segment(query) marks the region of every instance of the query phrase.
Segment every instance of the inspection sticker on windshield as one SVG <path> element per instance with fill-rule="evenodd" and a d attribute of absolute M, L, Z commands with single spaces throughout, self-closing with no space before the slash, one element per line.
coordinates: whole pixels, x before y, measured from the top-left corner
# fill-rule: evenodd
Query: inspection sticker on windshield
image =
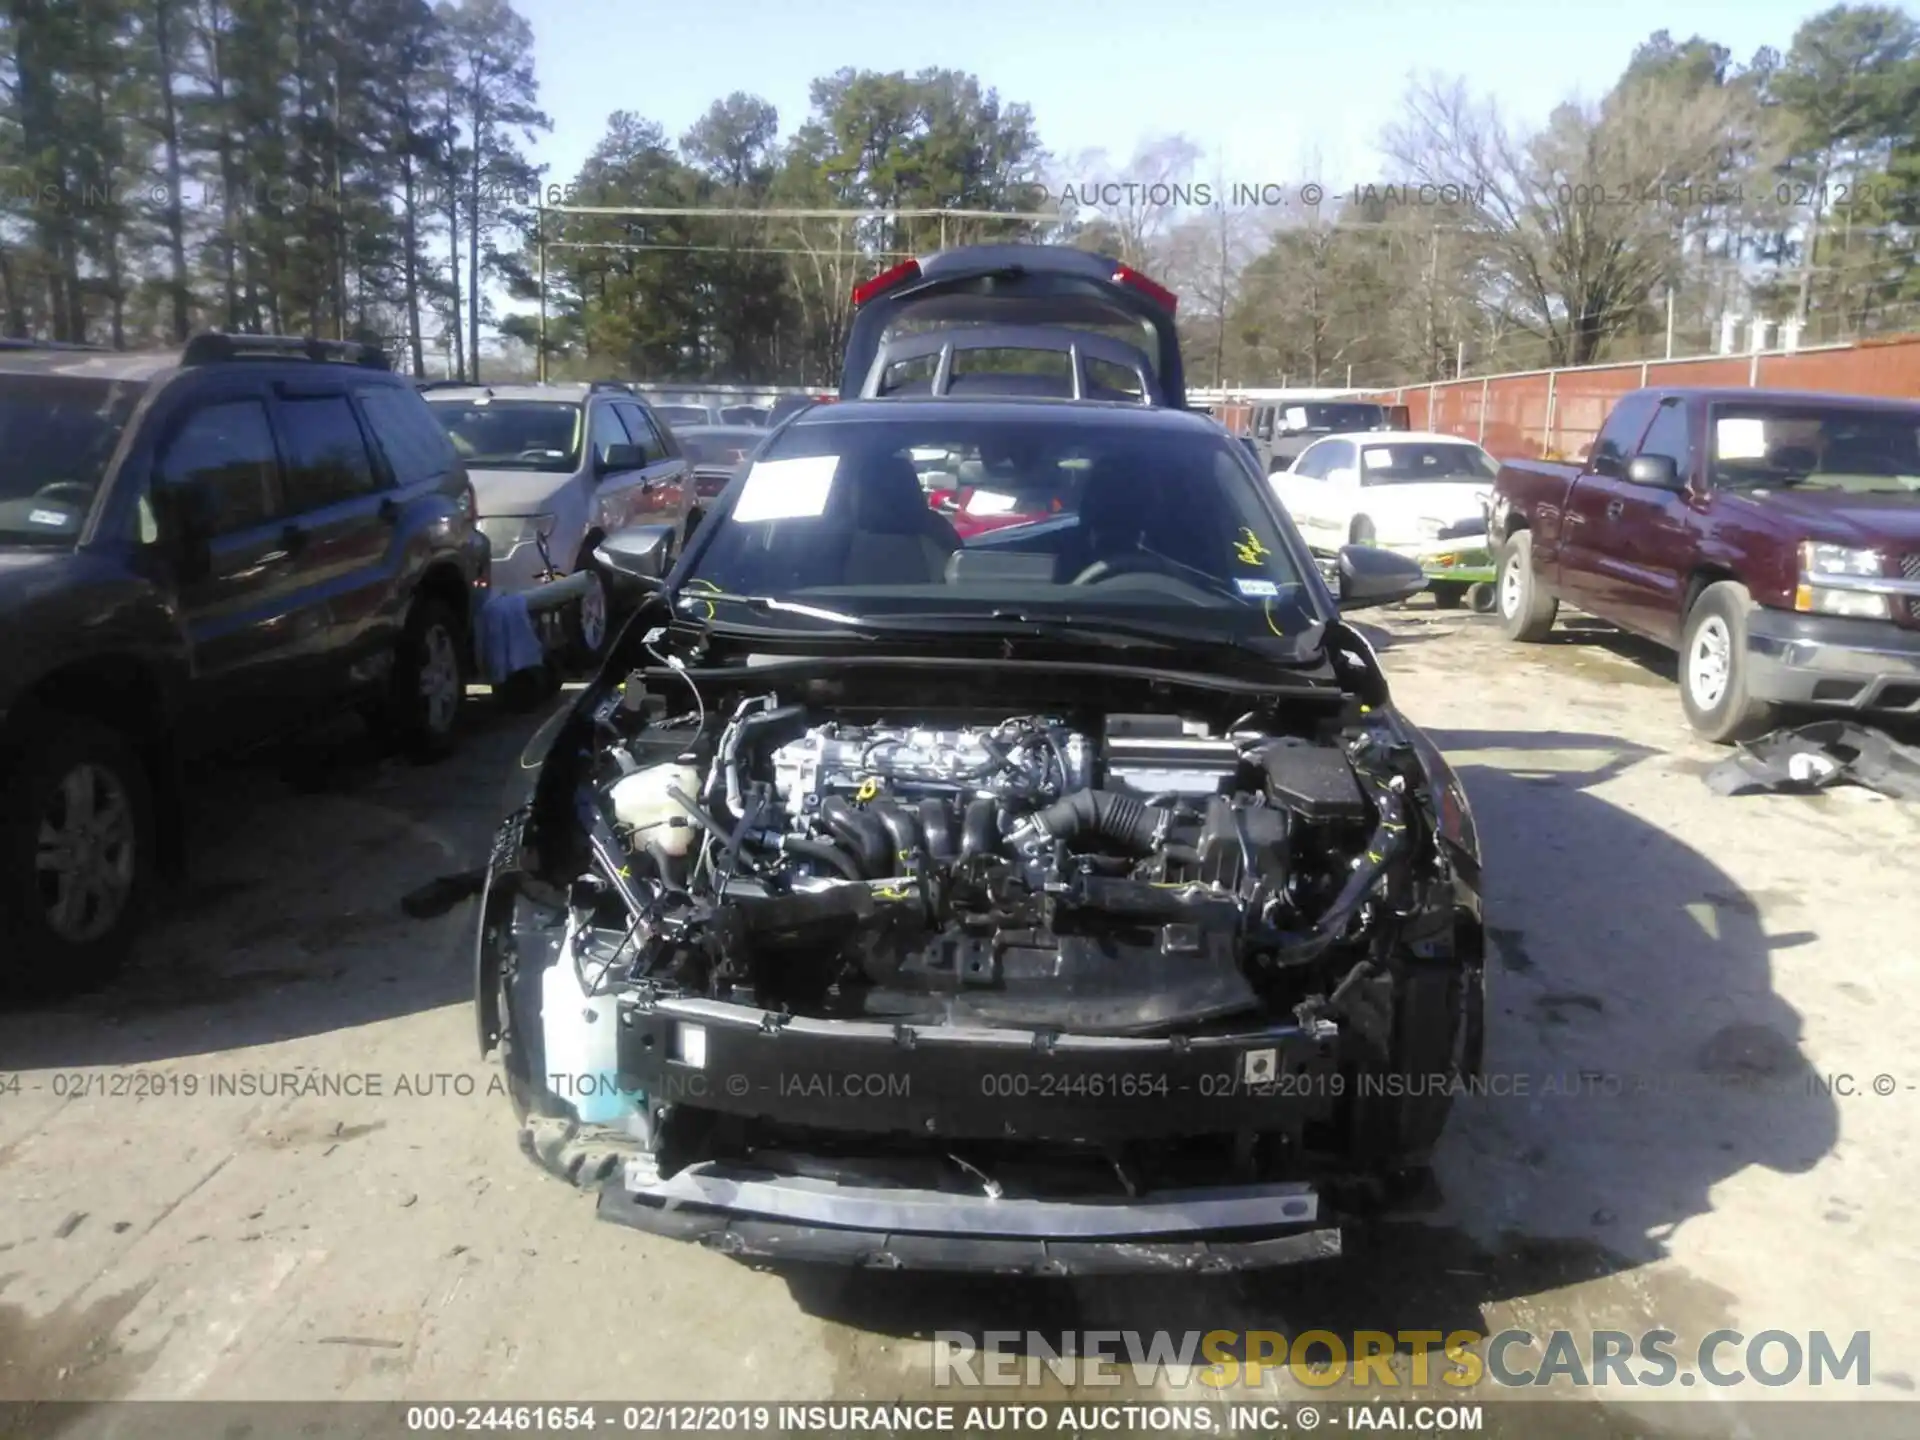
<path fill-rule="evenodd" d="M 1240 594 L 1252 598 L 1276 598 L 1279 593 L 1278 585 L 1273 581 L 1254 579 L 1236 579 L 1234 583 Z"/>
<path fill-rule="evenodd" d="M 1767 453 L 1764 419 L 1755 418 L 1720 418 L 1716 425 L 1716 447 L 1719 458 L 1726 460 L 1749 459 L 1764 459 Z"/>
<path fill-rule="evenodd" d="M 751 523 L 776 520 L 820 517 L 826 512 L 839 457 L 832 455 L 757 462 L 752 468 L 730 516 L 735 523 Z"/>
<path fill-rule="evenodd" d="M 1384 469 L 1392 467 L 1393 459 L 1392 450 L 1376 448 L 1363 451 L 1363 461 L 1367 467 Z"/>

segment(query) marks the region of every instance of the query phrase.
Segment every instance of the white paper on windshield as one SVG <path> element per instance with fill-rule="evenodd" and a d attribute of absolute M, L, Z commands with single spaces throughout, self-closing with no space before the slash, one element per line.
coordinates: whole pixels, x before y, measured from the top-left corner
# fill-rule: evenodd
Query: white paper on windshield
<path fill-rule="evenodd" d="M 32 509 L 28 516 L 29 523 L 48 526 L 61 526 L 67 523 L 69 517 L 63 512 L 44 509 Z"/>
<path fill-rule="evenodd" d="M 1294 429 L 1302 429 L 1307 427 L 1307 413 L 1304 407 L 1290 407 L 1285 412 L 1285 422 L 1288 427 Z"/>
<path fill-rule="evenodd" d="M 1276 598 L 1279 593 L 1278 585 L 1273 581 L 1250 579 L 1235 579 L 1235 585 L 1241 595 L 1252 598 Z"/>
<path fill-rule="evenodd" d="M 1391 468 L 1393 461 L 1392 450 L 1376 448 L 1364 450 L 1363 455 L 1364 464 L 1369 468 L 1383 469 Z"/>
<path fill-rule="evenodd" d="M 984 515 L 1001 515 L 1013 513 L 1017 505 L 1017 497 L 1003 493 L 975 490 L 970 497 L 966 508 L 969 514 Z"/>
<path fill-rule="evenodd" d="M 1764 459 L 1767 453 L 1765 422 L 1762 418 L 1720 418 L 1716 425 L 1716 450 L 1719 458 L 1725 460 Z"/>
<path fill-rule="evenodd" d="M 829 455 L 757 462 L 752 468 L 730 517 L 735 523 L 752 523 L 785 519 L 816 518 L 826 513 L 839 456 Z"/>

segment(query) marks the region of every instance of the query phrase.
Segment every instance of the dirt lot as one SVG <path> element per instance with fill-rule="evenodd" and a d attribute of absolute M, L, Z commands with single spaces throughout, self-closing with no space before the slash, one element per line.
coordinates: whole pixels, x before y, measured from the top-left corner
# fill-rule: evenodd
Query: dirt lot
<path fill-rule="evenodd" d="M 476 1052 L 465 941 L 470 905 L 424 920 L 402 912 L 402 895 L 480 859 L 528 719 L 492 714 L 453 763 L 420 771 L 321 747 L 216 777 L 199 822 L 207 838 L 196 888 L 115 989 L 56 1011 L 0 1017 L 0 1399 L 208 1398 L 889 1399 L 930 1394 L 935 1330 L 1672 1329 L 1685 1350 L 1713 1330 L 1872 1331 L 1874 1398 L 1906 1397 L 1920 1340 L 1920 1270 L 1908 1207 L 1920 1189 L 1920 1058 L 1912 1042 L 1920 909 L 1911 877 L 1916 812 L 1855 790 L 1808 798 L 1715 799 L 1699 778 L 1718 753 L 1690 739 L 1660 659 L 1598 628 L 1531 650 L 1503 645 L 1489 620 L 1415 605 L 1376 624 L 1399 701 L 1461 768 L 1483 836 L 1497 956 L 1491 988 L 1491 1069 L 1520 1092 L 1463 1101 L 1440 1164 L 1441 1210 L 1366 1237 L 1341 1262 L 1239 1279 L 1021 1286 L 755 1273 L 723 1258 L 596 1222 L 590 1205 L 519 1158 L 505 1101 Z M 260 1095 L 291 1076 L 360 1076 L 360 1096 Z M 1816 1080 L 1844 1074 L 1859 1093 L 1830 1093 Z"/>

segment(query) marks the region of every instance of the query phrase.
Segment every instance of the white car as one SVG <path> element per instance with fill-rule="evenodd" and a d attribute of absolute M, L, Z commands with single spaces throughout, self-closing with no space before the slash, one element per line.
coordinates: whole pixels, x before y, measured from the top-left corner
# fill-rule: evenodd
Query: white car
<path fill-rule="evenodd" d="M 1486 545 L 1485 507 L 1500 465 L 1480 445 L 1460 437 L 1433 432 L 1373 432 L 1327 435 L 1302 452 L 1289 467 L 1270 476 L 1276 495 L 1311 548 L 1319 554 L 1331 554 L 1348 544 L 1374 544 L 1421 560 L 1438 605 L 1457 606 L 1471 585 L 1493 580 L 1492 559 Z"/>

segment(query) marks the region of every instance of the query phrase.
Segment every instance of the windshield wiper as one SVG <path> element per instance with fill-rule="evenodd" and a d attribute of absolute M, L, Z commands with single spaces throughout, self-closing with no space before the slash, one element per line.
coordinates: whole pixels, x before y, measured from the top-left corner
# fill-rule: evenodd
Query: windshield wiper
<path fill-rule="evenodd" d="M 1143 644 L 1159 649 L 1194 648 L 1215 653 L 1255 654 L 1270 660 L 1281 659 L 1272 648 L 1248 638 L 1168 624 L 1102 615 L 1037 615 L 1014 609 L 921 612 L 893 615 L 861 615 L 769 597 L 698 591 L 682 593 L 677 602 L 683 606 L 701 600 L 737 604 L 755 612 L 793 614 L 826 621 L 863 636 L 981 634 L 995 637 L 1057 639 L 1128 648 Z M 1296 652 L 1309 637 L 1304 636 L 1274 637 Z"/>
<path fill-rule="evenodd" d="M 759 613 L 791 613 L 843 625 L 867 627 L 874 623 L 870 618 L 779 599 L 775 597 L 743 595 L 729 592 L 700 590 L 691 592 L 683 591 L 676 601 L 677 605 L 684 607 L 697 602 L 722 602 L 738 604 Z"/>

